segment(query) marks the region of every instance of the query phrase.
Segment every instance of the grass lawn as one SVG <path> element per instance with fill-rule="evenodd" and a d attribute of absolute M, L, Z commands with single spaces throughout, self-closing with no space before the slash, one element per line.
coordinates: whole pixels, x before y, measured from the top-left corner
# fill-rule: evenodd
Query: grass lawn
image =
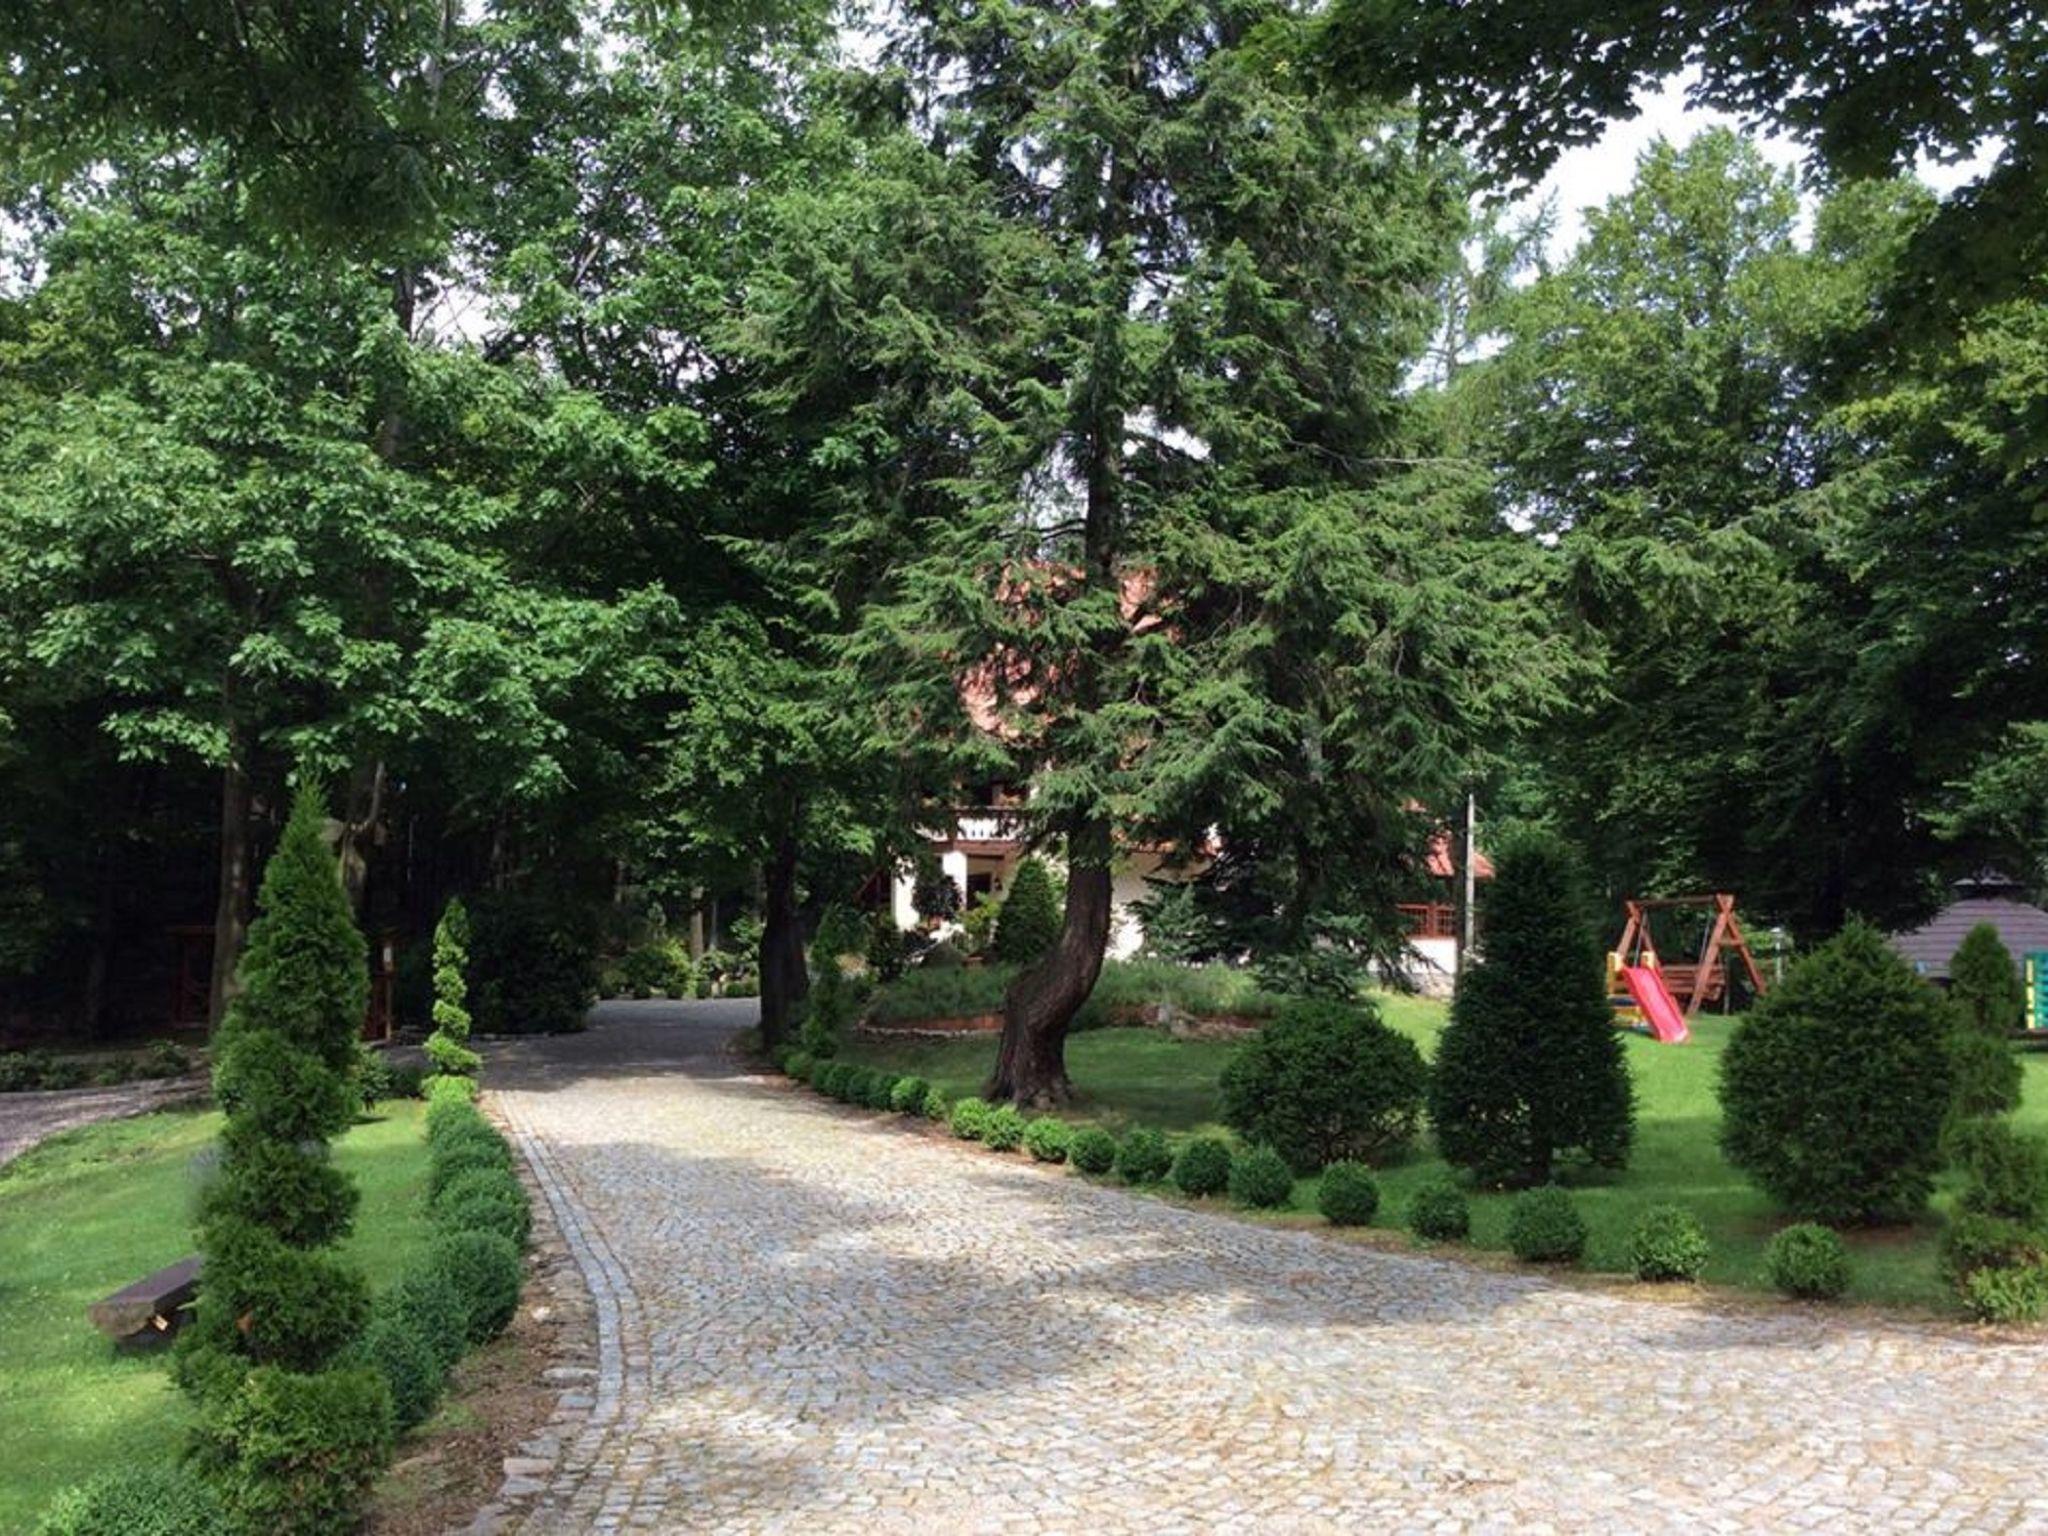
<path fill-rule="evenodd" d="M 1757 1288 L 1763 1248 L 1785 1218 L 1719 1155 L 1715 1083 L 1731 1021 L 1709 1015 L 1696 1022 L 1692 1044 L 1666 1047 L 1634 1034 L 1625 1037 L 1638 1103 L 1637 1137 L 1629 1168 L 1620 1176 L 1566 1173 L 1590 1230 L 1586 1267 L 1625 1271 L 1628 1233 L 1647 1206 L 1669 1202 L 1693 1211 L 1711 1235 L 1715 1255 L 1705 1278 L 1714 1283 Z M 1221 1042 L 1181 1042 L 1155 1030 L 1113 1029 L 1079 1033 L 1068 1040 L 1068 1066 L 1078 1094 L 1068 1118 L 1096 1122 L 1118 1131 L 1134 1125 L 1154 1125 L 1174 1133 L 1218 1132 L 1215 1082 L 1233 1047 Z M 1936 1244 L 1956 1180 L 1950 1175 L 1936 1196 L 1933 1213 L 1911 1228 L 1845 1233 L 1856 1263 L 1852 1300 L 1955 1311 L 1936 1268 Z M 952 1040 L 860 1041 L 849 1053 L 864 1062 L 928 1077 L 951 1097 L 977 1091 L 986 1078 L 995 1045 L 991 1036 Z M 1381 1225 L 1399 1227 L 1409 1195 L 1419 1184 L 1450 1170 L 1425 1146 L 1407 1161 L 1381 1170 Z M 1386 1017 L 1431 1055 L 1445 1015 L 1442 1003 L 1397 996 L 1381 1001 Z M 2048 1055 L 2024 1056 L 2026 1098 L 2017 1118 L 2024 1128 L 2048 1132 Z M 1473 1193 L 1473 1245 L 1504 1250 L 1508 1195 Z M 1314 1180 L 1297 1186 L 1296 1207 L 1314 1210 Z"/>
<path fill-rule="evenodd" d="M 214 1112 L 174 1112 L 103 1124 L 56 1138 L 0 1170 L 0 1446 L 0 1532 L 29 1531 L 55 1491 L 108 1467 L 176 1455 L 186 1421 L 187 1405 L 168 1379 L 165 1354 L 120 1357 L 84 1317 L 89 1303 L 192 1251 L 191 1214 L 197 1182 L 194 1160 L 212 1144 L 221 1120 Z M 424 1196 L 426 1167 L 420 1103 L 387 1102 L 337 1143 L 337 1161 L 355 1180 L 364 1197 L 348 1252 L 376 1285 L 391 1280 L 428 1236 Z"/>

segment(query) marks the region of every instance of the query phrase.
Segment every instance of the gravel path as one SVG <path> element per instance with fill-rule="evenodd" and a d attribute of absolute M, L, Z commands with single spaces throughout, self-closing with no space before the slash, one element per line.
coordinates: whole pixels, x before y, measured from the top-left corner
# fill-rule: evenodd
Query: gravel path
<path fill-rule="evenodd" d="M 114 1086 L 0 1094 L 0 1166 L 5 1164 L 48 1137 L 103 1120 L 128 1117 L 179 1104 L 201 1101 L 208 1093 L 208 1079 L 203 1073 L 187 1077 L 133 1082 Z"/>
<path fill-rule="evenodd" d="M 494 1047 L 493 1100 L 522 1141 L 594 1296 L 601 1338 L 598 1376 L 575 1399 L 589 1414 L 507 1523 L 528 1533 L 632 1530 L 1030 1532 L 1321 1531 L 2048 1530 L 2048 1484 L 2040 1476 L 2048 1348 L 1822 1311 L 1649 1302 L 1193 1212 L 920 1134 L 745 1074 L 721 1050 L 745 1004 L 609 1006 L 586 1035 Z"/>

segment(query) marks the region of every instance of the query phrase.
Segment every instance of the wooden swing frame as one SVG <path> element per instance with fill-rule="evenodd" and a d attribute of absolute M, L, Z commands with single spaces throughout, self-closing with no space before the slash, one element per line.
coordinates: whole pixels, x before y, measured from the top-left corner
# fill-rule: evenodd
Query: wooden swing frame
<path fill-rule="evenodd" d="M 1688 1020 L 1694 1018 L 1702 1004 L 1727 995 L 1726 956 L 1731 951 L 1740 959 L 1757 997 L 1769 990 L 1737 917 L 1734 896 L 1728 892 L 1703 895 L 1648 899 L 1629 899 L 1624 902 L 1626 921 L 1616 952 L 1623 964 L 1647 963 L 1657 967 Z M 1651 911 L 1683 908 L 1712 909 L 1714 916 L 1695 962 L 1689 965 L 1664 965 L 1658 958 L 1649 932 L 1648 915 Z"/>

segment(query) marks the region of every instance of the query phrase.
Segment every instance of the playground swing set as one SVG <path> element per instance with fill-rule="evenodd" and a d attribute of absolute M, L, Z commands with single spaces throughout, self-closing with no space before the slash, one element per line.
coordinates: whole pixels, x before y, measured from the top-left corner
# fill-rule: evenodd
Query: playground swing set
<path fill-rule="evenodd" d="M 1769 990 L 1737 918 L 1733 894 L 1715 894 L 1626 901 L 1623 937 L 1608 957 L 1609 995 L 1617 1025 L 1650 1034 L 1661 1043 L 1680 1044 L 1690 1039 L 1690 1021 L 1703 1005 L 1728 998 L 1731 958 L 1739 960 L 1757 997 Z M 1711 915 L 1696 960 L 1688 964 L 1665 964 L 1659 955 L 1650 934 L 1651 913 L 1678 909 L 1705 910 Z"/>

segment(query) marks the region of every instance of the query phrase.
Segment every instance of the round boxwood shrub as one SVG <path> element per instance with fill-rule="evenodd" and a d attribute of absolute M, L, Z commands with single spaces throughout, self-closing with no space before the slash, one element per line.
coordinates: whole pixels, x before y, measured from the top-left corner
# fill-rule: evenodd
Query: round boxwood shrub
<path fill-rule="evenodd" d="M 477 1169 L 464 1174 L 444 1186 L 431 1205 L 436 1223 L 446 1230 L 485 1230 L 498 1232 L 523 1249 L 531 1233 L 531 1205 L 525 1190 L 511 1173 L 497 1170 Z"/>
<path fill-rule="evenodd" d="M 1516 1196 L 1510 1208 L 1506 1237 L 1511 1251 L 1522 1261 L 1540 1263 L 1574 1263 L 1582 1256 L 1587 1239 L 1587 1229 L 1568 1193 L 1555 1185 L 1527 1190 Z"/>
<path fill-rule="evenodd" d="M 264 1532 L 268 1536 L 322 1536 L 356 1529 L 371 1485 L 388 1457 L 393 1431 L 392 1404 L 383 1376 L 370 1368 L 339 1368 L 304 1374 L 263 1366 L 253 1371 L 222 1415 L 220 1430 L 235 1454 L 217 1482 L 229 1512 L 228 1528 Z"/>
<path fill-rule="evenodd" d="M 1241 1205 L 1257 1209 L 1280 1209 L 1291 1202 L 1294 1177 L 1293 1169 L 1285 1158 L 1273 1148 L 1257 1147 L 1234 1158 L 1230 1169 L 1228 1187 L 1231 1198 Z"/>
<path fill-rule="evenodd" d="M 1698 1280 L 1711 1256 L 1711 1245 L 1701 1225 L 1689 1212 L 1671 1205 L 1657 1205 L 1644 1210 L 1632 1229 L 1629 1249 L 1631 1269 L 1637 1279 L 1651 1282 Z"/>
<path fill-rule="evenodd" d="M 465 1335 L 471 1344 L 485 1342 L 499 1334 L 509 1324 L 517 1308 L 522 1279 L 519 1253 L 509 1239 L 491 1231 L 456 1231 L 436 1236 L 431 1247 L 431 1262 L 447 1275 L 465 1304 Z"/>
<path fill-rule="evenodd" d="M 1228 1186 L 1231 1164 L 1231 1150 L 1227 1143 L 1217 1137 L 1200 1137 L 1187 1142 L 1174 1159 L 1171 1174 L 1172 1183 L 1185 1194 L 1196 1197 L 1207 1197 L 1222 1193 Z"/>
<path fill-rule="evenodd" d="M 1362 1164 L 1342 1160 L 1323 1169 L 1317 1193 L 1317 1209 L 1331 1224 L 1339 1226 L 1361 1226 L 1370 1224 L 1377 1212 L 1380 1202 L 1380 1190 L 1370 1170 Z"/>
<path fill-rule="evenodd" d="M 866 1093 L 863 1101 L 866 1107 L 887 1112 L 892 1109 L 895 1091 L 901 1079 L 898 1074 L 877 1069 L 871 1075 L 866 1085 Z"/>
<path fill-rule="evenodd" d="M 1435 1178 L 1418 1187 L 1410 1197 L 1406 1211 L 1406 1224 L 1416 1238 L 1426 1241 L 1465 1241 L 1470 1234 L 1470 1207 L 1465 1191 L 1449 1178 Z"/>
<path fill-rule="evenodd" d="M 423 1422 L 432 1411 L 444 1383 L 445 1367 L 436 1342 L 426 1335 L 420 1321 L 403 1302 L 387 1293 L 374 1304 L 371 1319 L 359 1344 L 360 1362 L 375 1369 L 384 1379 L 389 1390 L 396 1428 L 403 1431 Z"/>
<path fill-rule="evenodd" d="M 1117 1141 L 1108 1131 L 1096 1126 L 1084 1126 L 1075 1131 L 1068 1146 L 1068 1163 L 1083 1173 L 1094 1175 L 1106 1174 L 1115 1166 L 1118 1150 Z"/>
<path fill-rule="evenodd" d="M 1142 1127 L 1131 1130 L 1118 1145 L 1115 1162 L 1116 1170 L 1125 1182 L 1134 1185 L 1146 1185 L 1159 1182 L 1170 1170 L 1173 1158 L 1164 1134 L 1156 1130 Z"/>
<path fill-rule="evenodd" d="M 988 1119 L 995 1107 L 976 1097 L 967 1097 L 956 1101 L 951 1107 L 949 1125 L 954 1135 L 961 1140 L 980 1141 L 985 1133 Z"/>
<path fill-rule="evenodd" d="M 163 1466 L 138 1466 L 106 1472 L 84 1484 L 59 1492 L 36 1528 L 37 1536 L 217 1536 L 226 1514 L 214 1489 L 189 1467 L 174 1464 Z"/>
<path fill-rule="evenodd" d="M 420 1336 L 430 1344 L 443 1371 L 455 1365 L 467 1348 L 468 1305 L 452 1279 L 440 1269 L 418 1264 L 406 1270 L 382 1297 L 380 1305 L 407 1316 Z"/>
<path fill-rule="evenodd" d="M 1422 1114 L 1428 1071 L 1414 1043 L 1387 1026 L 1373 1007 L 1310 999 L 1291 1003 L 1234 1054 L 1220 1078 L 1222 1120 L 1249 1140 L 1277 1149 L 1296 1170 L 1307 1173 L 1336 1160 L 1374 1161 L 1398 1153 L 1412 1141 Z"/>
<path fill-rule="evenodd" d="M 1941 1136 L 1950 1101 L 1952 1009 L 1866 924 L 1855 922 L 1804 959 L 1736 1027 L 1721 1062 L 1722 1149 L 1775 1201 L 1797 1215 L 1834 1224 L 1908 1219 L 1923 1209 L 1941 1162 Z"/>
<path fill-rule="evenodd" d="M 810 1052 L 800 1048 L 786 1053 L 782 1062 L 782 1069 L 787 1076 L 799 1082 L 808 1082 L 815 1068 L 817 1058 Z"/>
<path fill-rule="evenodd" d="M 1843 1241 L 1835 1231 L 1815 1223 L 1799 1223 L 1780 1230 L 1768 1243 L 1764 1257 L 1764 1274 L 1769 1283 L 1782 1294 L 1800 1299 L 1833 1300 L 1846 1293 L 1851 1277 L 1850 1259 Z"/>
<path fill-rule="evenodd" d="M 929 1121 L 942 1124 L 949 1124 L 953 1105 L 938 1088 L 934 1087 L 927 1092 L 923 1106 L 923 1115 Z"/>
<path fill-rule="evenodd" d="M 1020 1111 L 1008 1104 L 993 1108 L 984 1119 L 981 1140 L 991 1150 L 1005 1152 L 1016 1150 L 1023 1142 L 1026 1130 L 1026 1123 Z"/>
<path fill-rule="evenodd" d="M 926 1101 L 931 1091 L 929 1083 L 922 1077 L 910 1075 L 898 1078 L 892 1091 L 889 1107 L 897 1113 L 915 1116 L 924 1113 Z"/>
<path fill-rule="evenodd" d="M 1024 1131 L 1024 1146 L 1035 1161 L 1055 1164 L 1065 1162 L 1074 1132 L 1065 1121 L 1053 1116 L 1040 1116 L 1030 1121 Z"/>

